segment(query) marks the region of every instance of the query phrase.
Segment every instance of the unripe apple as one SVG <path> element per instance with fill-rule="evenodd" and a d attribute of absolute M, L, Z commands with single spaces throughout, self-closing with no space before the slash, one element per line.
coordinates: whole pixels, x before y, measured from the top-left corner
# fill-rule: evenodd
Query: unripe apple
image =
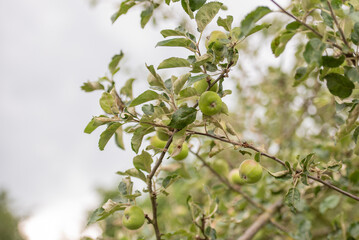
<path fill-rule="evenodd" d="M 196 90 L 198 94 L 202 94 L 203 93 L 207 90 L 208 86 L 208 83 L 206 79 L 205 79 L 195 82 L 193 86 Z M 217 83 L 211 87 L 210 90 L 210 91 L 217 92 L 218 88 L 218 84 Z M 213 81 L 212 79 L 211 84 Z"/>
<path fill-rule="evenodd" d="M 161 148 L 161 149 L 165 147 L 166 145 L 166 141 L 163 141 L 159 139 L 157 135 L 153 135 L 155 136 L 151 137 L 150 141 L 151 145 L 157 148 Z"/>
<path fill-rule="evenodd" d="M 138 229 L 144 224 L 145 220 L 145 216 L 143 211 L 140 207 L 136 206 L 129 206 L 124 210 L 124 214 L 122 219 L 123 225 L 127 228 L 131 230 L 135 230 Z"/>
<path fill-rule="evenodd" d="M 213 31 L 207 39 L 205 45 L 207 49 L 213 42 L 212 49 L 219 51 L 222 50 L 225 44 L 224 42 L 223 44 L 223 40 L 228 39 L 227 35 L 224 33 L 220 31 Z"/>
<path fill-rule="evenodd" d="M 172 158 L 178 161 L 180 161 L 184 159 L 188 156 L 189 148 L 188 150 L 188 145 L 185 141 L 182 146 L 182 148 L 179 154 L 173 157 Z M 172 143 L 169 148 L 169 152 L 171 155 L 174 150 L 174 146 Z"/>
<path fill-rule="evenodd" d="M 245 182 L 241 177 L 239 173 L 239 168 L 235 168 L 237 169 L 232 169 L 229 174 L 229 181 L 233 184 L 244 184 Z"/>
<path fill-rule="evenodd" d="M 214 92 L 208 91 L 206 92 L 205 92 L 200 96 L 199 103 L 199 107 L 202 113 L 210 116 L 218 113 L 221 112 L 222 106 L 222 101 L 218 94 Z"/>
<path fill-rule="evenodd" d="M 255 160 L 249 159 L 242 162 L 239 168 L 239 174 L 241 178 L 242 179 L 246 182 L 244 183 L 254 183 L 258 182 L 261 178 L 263 170 L 262 171 L 262 166 L 257 162 Z"/>
<path fill-rule="evenodd" d="M 227 176 L 229 172 L 229 168 L 228 164 L 225 160 L 221 159 L 216 159 L 211 165 L 214 170 L 219 174 L 222 176 Z"/>

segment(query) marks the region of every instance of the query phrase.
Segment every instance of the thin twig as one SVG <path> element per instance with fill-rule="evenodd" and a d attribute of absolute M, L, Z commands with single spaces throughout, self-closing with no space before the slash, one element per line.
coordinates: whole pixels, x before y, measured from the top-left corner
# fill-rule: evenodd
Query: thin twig
<path fill-rule="evenodd" d="M 336 16 L 334 12 L 331 4 L 330 1 L 327 0 L 327 3 L 332 17 L 341 35 L 343 41 L 348 48 L 350 48 L 350 47 L 347 41 L 343 31 L 338 22 Z"/>
<path fill-rule="evenodd" d="M 313 28 L 303 21 L 302 21 L 296 17 L 292 14 L 287 11 L 282 7 L 275 1 L 273 0 L 269 0 L 272 2 L 279 8 L 280 8 L 281 11 L 287 15 L 292 18 L 299 23 L 304 26 L 318 36 L 322 39 L 324 39 L 323 35 Z M 331 40 L 330 39 L 326 39 L 327 42 L 331 44 L 335 47 L 343 52 L 343 48 Z M 350 53 L 345 54 L 345 56 L 349 58 L 351 57 L 354 57 L 354 55 Z"/>
<path fill-rule="evenodd" d="M 309 175 L 308 174 L 308 178 L 309 178 L 315 181 L 319 182 L 328 187 L 342 194 L 358 201 L 359 201 L 359 197 L 343 190 L 327 182 L 322 180 L 322 179 Z"/>
<path fill-rule="evenodd" d="M 283 166 L 285 166 L 285 162 L 276 157 L 268 154 L 262 151 L 246 142 L 237 142 L 230 140 L 227 139 L 223 136 L 211 135 L 213 134 L 199 132 L 191 130 L 186 131 L 192 134 L 206 136 L 225 142 L 229 143 L 236 146 L 242 146 L 240 147 L 251 149 L 266 157 L 275 161 Z M 328 187 L 340 193 L 353 199 L 357 201 L 359 201 L 359 197 L 355 195 L 345 191 L 335 186 L 328 182 L 324 181 L 319 178 L 309 175 L 308 176 L 309 178 L 315 181 L 319 182 Z"/>
<path fill-rule="evenodd" d="M 156 162 L 150 173 L 147 177 L 147 184 L 151 202 L 153 215 L 151 222 L 154 228 L 157 240 L 161 240 L 161 233 L 159 229 L 158 223 L 157 212 L 157 194 L 152 188 L 152 181 L 153 177 L 156 173 L 157 170 L 161 164 L 164 157 L 168 149 L 172 142 L 174 134 L 175 134 L 177 130 L 175 130 L 170 137 L 165 146 L 160 156 Z"/>
<path fill-rule="evenodd" d="M 252 239 L 259 230 L 268 222 L 275 211 L 282 206 L 282 200 L 279 200 L 272 205 L 263 213 L 259 216 L 256 220 L 241 236 L 238 240 L 248 240 Z"/>

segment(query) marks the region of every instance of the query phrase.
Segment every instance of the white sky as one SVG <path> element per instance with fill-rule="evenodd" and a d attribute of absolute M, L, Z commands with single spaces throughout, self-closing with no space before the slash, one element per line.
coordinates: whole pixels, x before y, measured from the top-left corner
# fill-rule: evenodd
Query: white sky
<path fill-rule="evenodd" d="M 84 134 L 83 129 L 92 116 L 102 113 L 98 104 L 99 93 L 84 93 L 79 88 L 84 81 L 97 79 L 105 74 L 111 57 L 122 49 L 126 54 L 124 70 L 135 70 L 130 76 L 139 78 L 136 87 L 137 92 L 146 87 L 145 80 L 146 72 L 144 63 L 157 65 L 163 59 L 178 51 L 154 47 L 162 38 L 158 31 L 148 26 L 145 30 L 139 29 L 139 11 L 132 11 L 127 15 L 121 17 L 115 25 L 110 24 L 110 17 L 115 10 L 114 5 L 107 1 L 92 9 L 86 0 L 32 0 L 0 0 L 0 7 L 0 187 L 8 190 L 19 213 L 32 215 L 23 225 L 30 240 L 78 239 L 84 228 L 87 209 L 96 209 L 99 200 L 93 189 L 98 186 L 116 186 L 120 178 L 114 173 L 118 170 L 124 170 L 131 167 L 133 154 L 129 149 L 126 153 L 118 149 L 111 141 L 103 152 L 99 151 L 97 145 L 100 130 L 90 135 Z M 269 0 L 243 1 L 228 1 L 227 6 L 236 6 L 225 14 L 232 14 L 238 24 L 244 14 L 258 5 L 268 4 Z"/>

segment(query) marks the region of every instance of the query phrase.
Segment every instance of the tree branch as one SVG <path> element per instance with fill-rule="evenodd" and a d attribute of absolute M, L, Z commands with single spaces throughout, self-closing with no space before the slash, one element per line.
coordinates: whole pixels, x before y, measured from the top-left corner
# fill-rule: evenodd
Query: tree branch
<path fill-rule="evenodd" d="M 158 226 L 157 209 L 157 194 L 153 189 L 152 184 L 152 180 L 156 172 L 161 164 L 164 157 L 169 147 L 172 142 L 174 134 L 178 131 L 176 130 L 175 130 L 170 137 L 165 146 L 160 156 L 156 162 L 150 173 L 147 177 L 147 184 L 151 202 L 153 215 L 152 221 L 150 218 L 147 218 L 152 225 L 153 225 L 157 240 L 161 240 L 161 234 Z"/>
<path fill-rule="evenodd" d="M 347 41 L 343 31 L 338 22 L 335 14 L 334 13 L 332 6 L 330 2 L 330 1 L 327 0 L 327 3 L 332 17 L 339 31 L 343 41 L 345 45 L 349 48 L 350 48 L 350 47 Z"/>
<path fill-rule="evenodd" d="M 313 28 L 303 21 L 302 21 L 296 17 L 292 14 L 287 11 L 282 7 L 274 0 L 269 0 L 273 3 L 285 14 L 292 18 L 299 23 L 304 26 L 322 39 L 324 38 L 323 35 Z M 331 44 L 336 48 L 343 52 L 343 48 L 331 40 L 330 39 L 326 39 L 327 42 Z M 347 58 L 351 58 L 355 57 L 354 54 L 350 53 L 343 53 Z M 353 58 L 351 62 L 355 65 L 355 58 L 353 61 Z M 346 42 L 345 36 L 343 40 L 344 41 Z"/>
<path fill-rule="evenodd" d="M 204 133 L 191 130 L 186 131 L 192 134 L 206 136 L 219 140 L 223 142 L 226 142 L 236 146 L 239 146 L 244 148 L 251 149 L 266 157 L 275 161 L 283 166 L 285 166 L 285 162 L 276 157 L 268 154 L 262 151 L 246 142 L 239 142 L 233 141 L 222 136 L 213 135 L 208 133 Z M 355 195 L 345 191 L 335 186 L 328 182 L 322 180 L 316 177 L 309 175 L 308 176 L 309 178 L 315 181 L 319 182 L 336 191 L 357 201 L 359 201 L 359 197 Z"/>
<path fill-rule="evenodd" d="M 238 193 L 243 196 L 243 198 L 247 201 L 252 205 L 257 208 L 262 210 L 263 211 L 267 211 L 262 205 L 256 202 L 252 199 L 237 186 L 236 185 L 232 185 L 228 180 L 216 172 L 201 156 L 197 153 L 189 149 L 189 151 L 199 159 L 205 167 L 207 167 L 217 178 L 231 190 Z M 270 219 L 270 222 L 276 227 L 280 230 L 287 233 L 288 232 L 284 226 L 282 226 L 273 219 Z"/>
<path fill-rule="evenodd" d="M 282 206 L 282 200 L 279 200 L 272 205 L 263 213 L 259 216 L 256 220 L 244 233 L 238 240 L 248 240 L 252 239 L 259 230 L 269 221 L 274 212 Z"/>

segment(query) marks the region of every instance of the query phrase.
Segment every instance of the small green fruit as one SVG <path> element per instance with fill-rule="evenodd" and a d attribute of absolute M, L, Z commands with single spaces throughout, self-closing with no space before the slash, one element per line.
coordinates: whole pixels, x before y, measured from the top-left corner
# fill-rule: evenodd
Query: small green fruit
<path fill-rule="evenodd" d="M 212 164 L 212 168 L 219 174 L 223 176 L 227 176 L 229 172 L 229 168 L 228 164 L 225 160 L 221 159 L 216 159 Z"/>
<path fill-rule="evenodd" d="M 239 170 L 237 167 L 236 169 L 232 169 L 229 174 L 229 181 L 233 184 L 243 184 L 246 182 L 240 177 Z"/>
<path fill-rule="evenodd" d="M 189 148 L 188 150 L 188 145 L 185 141 L 182 146 L 182 148 L 179 154 L 173 157 L 173 159 L 178 160 L 176 161 L 180 161 L 184 159 L 188 156 Z M 174 145 L 171 144 L 169 148 L 169 152 L 171 155 L 174 149 Z"/>
<path fill-rule="evenodd" d="M 164 128 L 156 128 L 156 133 L 159 139 L 163 141 L 168 141 L 169 137 L 170 137 L 167 132 Z"/>
<path fill-rule="evenodd" d="M 261 179 L 263 170 L 262 171 L 262 166 L 257 162 L 254 160 L 249 159 L 242 162 L 239 168 L 239 174 L 241 178 L 246 182 L 244 183 L 255 183 L 259 181 Z"/>
<path fill-rule="evenodd" d="M 198 94 L 202 94 L 203 93 L 207 90 L 208 86 L 208 83 L 206 79 L 205 79 L 195 82 L 193 86 L 196 90 Z M 211 90 L 209 91 L 217 92 L 218 88 L 218 84 L 217 83 L 209 89 Z M 211 84 L 213 81 L 212 79 Z"/>
<path fill-rule="evenodd" d="M 200 96 L 199 103 L 199 107 L 203 114 L 208 115 L 210 116 L 218 113 L 221 112 L 222 106 L 222 101 L 218 94 L 214 92 L 208 91 L 207 91 Z"/>
<path fill-rule="evenodd" d="M 154 135 L 150 140 L 151 145 L 157 148 L 159 148 L 163 149 L 166 145 L 166 141 L 163 141 L 159 139 L 157 135 Z"/>
<path fill-rule="evenodd" d="M 228 39 L 227 35 L 224 33 L 220 31 L 213 31 L 207 39 L 205 45 L 207 49 L 213 43 L 212 47 L 213 49 L 218 51 L 222 50 L 225 44 L 224 45 L 223 40 Z"/>
<path fill-rule="evenodd" d="M 129 206 L 124 210 L 124 214 L 122 219 L 123 225 L 127 228 L 131 230 L 135 230 L 138 229 L 144 224 L 145 220 L 145 216 L 143 211 L 140 207 L 136 206 Z"/>

